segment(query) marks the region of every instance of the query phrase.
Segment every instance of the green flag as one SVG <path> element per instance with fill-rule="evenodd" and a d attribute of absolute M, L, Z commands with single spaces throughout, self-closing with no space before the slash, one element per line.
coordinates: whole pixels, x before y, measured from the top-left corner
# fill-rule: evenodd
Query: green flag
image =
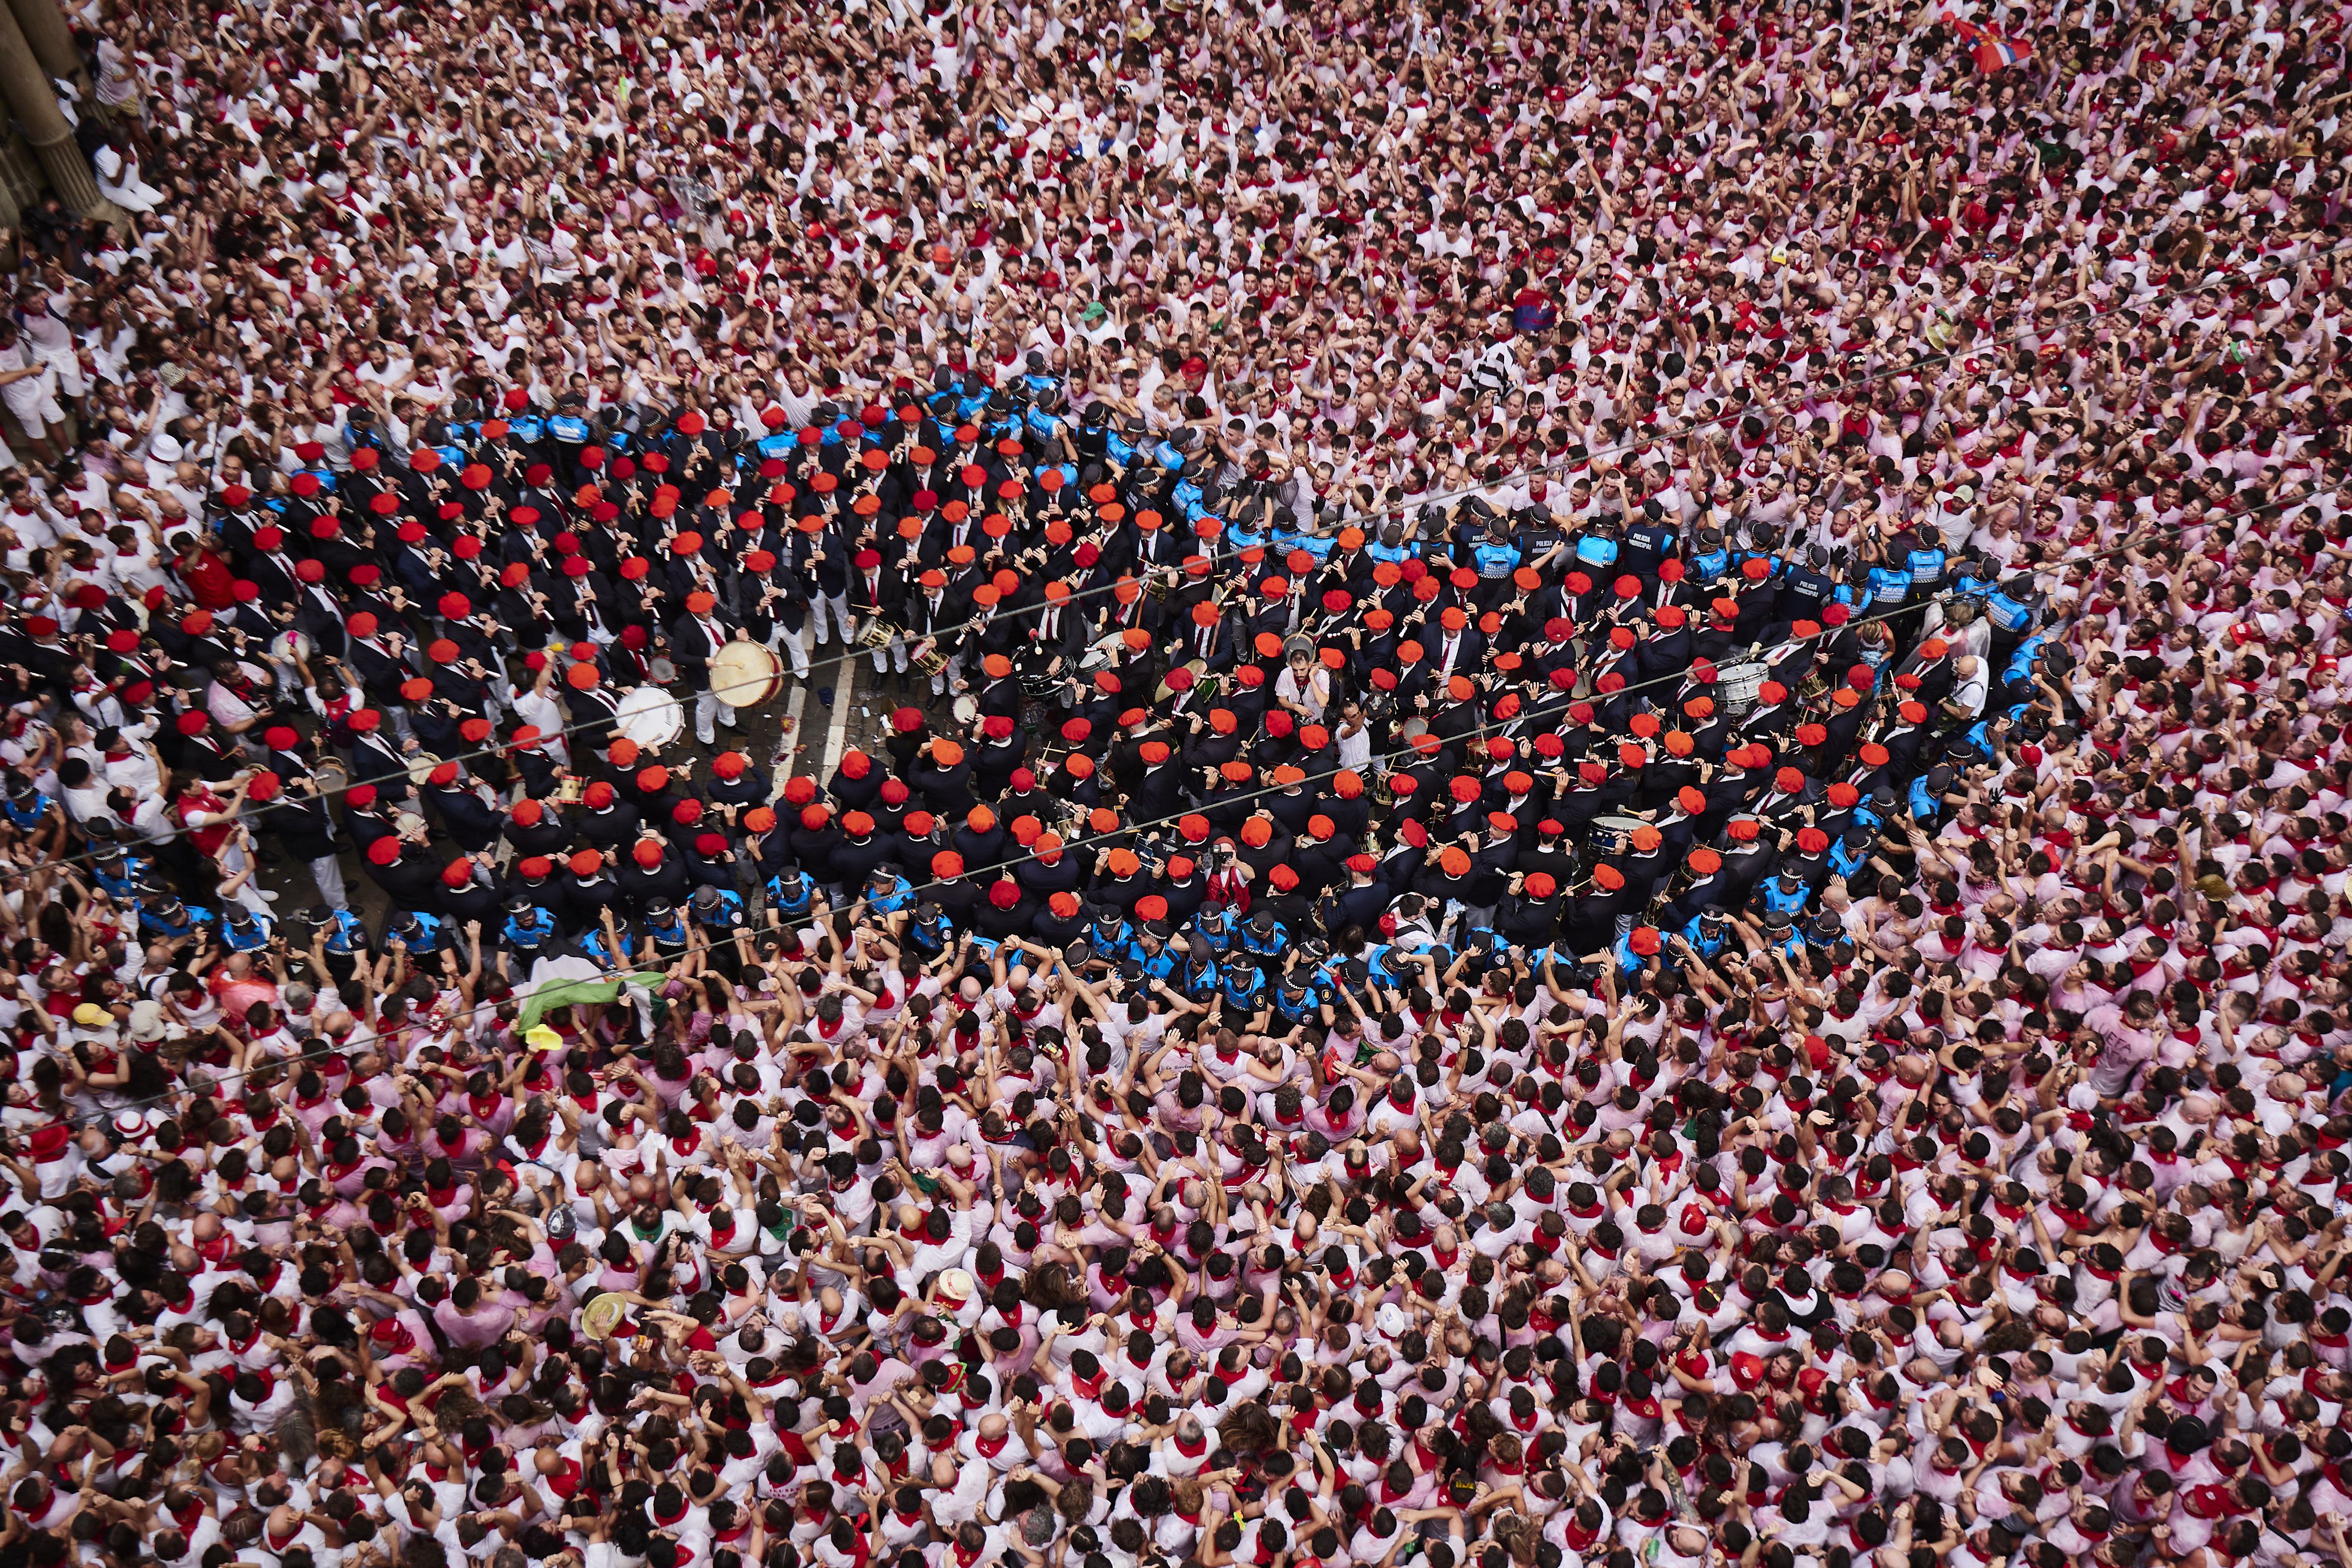
<path fill-rule="evenodd" d="M 635 973 L 601 978 L 559 978 L 536 986 L 521 1002 L 515 1032 L 527 1035 L 551 1009 L 566 1006 L 611 1002 L 620 998 L 625 988 L 634 988 L 638 1001 L 649 1000 L 652 992 L 666 981 L 663 976 Z"/>

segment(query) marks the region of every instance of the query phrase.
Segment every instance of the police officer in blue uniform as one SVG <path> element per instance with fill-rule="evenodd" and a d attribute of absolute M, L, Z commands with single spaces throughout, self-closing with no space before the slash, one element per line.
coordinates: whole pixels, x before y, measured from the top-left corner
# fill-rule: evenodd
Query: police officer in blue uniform
<path fill-rule="evenodd" d="M 2030 640 L 2039 613 L 2041 600 L 2032 573 L 2016 573 L 1998 580 L 1984 596 L 1984 612 L 1993 631 L 1987 654 L 1991 667 L 1998 668 L 2011 665 L 2019 650 Z"/>
<path fill-rule="evenodd" d="M 128 904 L 135 899 L 138 883 L 148 879 L 149 862 L 145 858 L 128 855 L 120 844 L 109 843 L 98 849 L 90 868 L 93 879 L 120 903 Z"/>
<path fill-rule="evenodd" d="M 1824 910 L 1804 924 L 1802 935 L 1807 954 L 1811 956 L 1826 959 L 1833 956 L 1839 946 L 1846 938 L 1843 925 L 1836 915 Z"/>
<path fill-rule="evenodd" d="M 1801 558 L 1792 555 L 1780 580 L 1775 611 L 1776 619 L 1784 622 L 1810 621 L 1821 624 L 1823 611 L 1835 597 L 1836 584 L 1828 572 L 1829 559 L 1826 550 L 1814 546 Z"/>
<path fill-rule="evenodd" d="M 1722 529 L 1710 526 L 1699 528 L 1693 536 L 1691 550 L 1686 559 L 1686 580 L 1701 600 L 1710 596 L 1706 591 L 1725 578 L 1731 569 L 1731 556 Z"/>
<path fill-rule="evenodd" d="M 1805 944 L 1790 915 L 1782 911 L 1767 911 L 1762 918 L 1761 945 L 1766 950 L 1777 948 L 1794 959 L 1801 959 L 1805 953 Z"/>
<path fill-rule="evenodd" d="M 1167 983 L 1170 988 L 1195 1006 L 1205 1006 L 1218 994 L 1221 979 L 1219 965 L 1206 943 L 1193 934 L 1184 937 L 1182 955 Z"/>
<path fill-rule="evenodd" d="M 656 961 L 667 962 L 682 957 L 692 944 L 686 919 L 668 900 L 656 899 L 647 904 L 642 921 L 644 932 Z"/>
<path fill-rule="evenodd" d="M 439 950 L 443 935 L 443 922 L 436 916 L 412 911 L 395 911 L 387 920 L 383 932 L 384 946 L 388 948 L 394 941 L 401 942 L 411 955 L 413 963 Z"/>
<path fill-rule="evenodd" d="M 518 895 L 507 900 L 507 917 L 499 930 L 499 941 L 525 967 L 538 957 L 554 955 L 561 942 L 552 914 L 529 898 Z"/>
<path fill-rule="evenodd" d="M 1731 929 L 1725 910 L 1718 904 L 1710 904 L 1685 924 L 1680 934 L 1683 940 L 1692 953 L 1703 960 L 1712 960 L 1730 944 Z"/>
<path fill-rule="evenodd" d="M 277 924 L 274 917 L 258 915 L 242 903 L 231 900 L 225 912 L 221 934 L 224 944 L 230 951 L 251 953 L 266 949 L 276 933 Z"/>
<path fill-rule="evenodd" d="M 944 956 L 951 934 L 940 905 L 928 901 L 915 904 L 902 933 L 907 945 L 927 963 Z"/>
<path fill-rule="evenodd" d="M 1645 589 L 1654 581 L 1660 564 L 1673 553 L 1678 538 L 1675 530 L 1667 521 L 1661 503 L 1654 497 L 1643 500 L 1626 521 L 1615 567 L 1621 574 L 1631 574 L 1641 580 Z"/>
<path fill-rule="evenodd" d="M 1299 519 L 1288 508 L 1277 507 L 1273 514 L 1272 537 L 1275 554 L 1286 559 L 1292 551 L 1304 549 L 1319 566 L 1327 561 L 1337 542 L 1335 537 L 1302 527 Z"/>
<path fill-rule="evenodd" d="M 625 951 L 616 954 L 604 928 L 601 925 L 584 929 L 572 939 L 573 946 L 602 969 L 619 969 L 627 967 Z"/>
<path fill-rule="evenodd" d="M 1367 541 L 1363 553 L 1376 564 L 1384 562 L 1399 565 L 1415 552 L 1404 543 L 1402 525 L 1391 521 L 1382 524 L 1377 535 Z"/>
<path fill-rule="evenodd" d="M 2036 661 L 2041 659 L 2048 644 L 2044 633 L 2036 632 L 2021 640 L 2008 656 L 2002 670 L 2001 682 L 2005 700 L 2014 701 L 2028 692 Z"/>
<path fill-rule="evenodd" d="M 690 917 L 712 967 L 734 978 L 740 972 L 742 958 L 733 939 L 734 934 L 746 928 L 747 922 L 742 896 L 732 889 L 718 887 L 706 883 L 695 888 L 686 912 Z"/>
<path fill-rule="evenodd" d="M 1766 915 L 1780 914 L 1792 920 L 1805 910 L 1811 902 L 1811 894 L 1801 868 L 1792 862 L 1784 861 L 1773 875 L 1759 884 L 1754 904 Z"/>
<path fill-rule="evenodd" d="M 1479 602 L 1489 609 L 1507 598 L 1514 589 L 1513 577 L 1523 559 L 1522 551 L 1512 539 L 1508 518 L 1498 516 L 1489 519 L 1483 533 L 1471 546 L 1472 566 L 1480 580 Z"/>
<path fill-rule="evenodd" d="M 1906 584 L 1901 609 L 1890 622 L 1898 644 L 1906 650 L 1917 640 L 1927 605 L 1941 592 L 1948 571 L 1948 558 L 1937 535 L 1927 530 L 1906 530 L 1897 536 L 1889 553 L 1889 565 L 1902 571 Z"/>
<path fill-rule="evenodd" d="M 1099 903 L 1091 910 L 1092 921 L 1086 938 L 1096 955 L 1115 964 L 1122 962 L 1134 955 L 1134 942 L 1129 925 L 1116 905 Z"/>
<path fill-rule="evenodd" d="M 1380 944 L 1367 946 L 1364 956 L 1368 983 L 1385 989 L 1402 992 L 1409 989 L 1420 977 L 1419 968 L 1410 961 L 1411 955 L 1393 944 Z"/>
<path fill-rule="evenodd" d="M 1272 996 L 1271 1004 L 1278 1027 L 1286 1030 L 1296 1030 L 1319 1020 L 1322 1003 L 1313 981 L 1311 967 L 1302 963 L 1294 963 L 1286 969 Z"/>
<path fill-rule="evenodd" d="M 1868 615 L 1886 615 L 1899 610 L 1911 595 L 1912 579 L 1906 559 L 1899 553 L 1889 556 L 1874 543 L 1865 543 L 1861 559 L 1865 567 L 1863 587 L 1866 599 Z"/>
<path fill-rule="evenodd" d="M 1832 875 L 1850 883 L 1863 870 L 1874 852 L 1877 835 L 1875 828 L 1860 822 L 1858 807 L 1857 817 L 1832 843 L 1828 853 L 1828 865 Z"/>
<path fill-rule="evenodd" d="M 1579 568 L 1598 585 L 1614 576 L 1621 546 L 1617 535 L 1617 521 L 1613 517 L 1604 516 L 1595 518 L 1577 538 L 1574 554 Z"/>
<path fill-rule="evenodd" d="M 804 923 L 813 906 L 815 892 L 815 884 L 796 862 L 786 862 L 765 881 L 763 891 L 767 908 L 777 915 L 785 926 L 795 926 Z M 893 913 L 899 905 L 894 904 L 883 913 Z M 870 883 L 867 898 L 872 902 Z"/>
<path fill-rule="evenodd" d="M 1144 448 L 1139 445 L 1139 440 L 1148 439 L 1140 429 L 1131 432 L 1122 421 L 1113 418 L 1106 428 L 1104 435 L 1105 458 L 1123 472 L 1132 468 Z"/>
<path fill-rule="evenodd" d="M 215 919 L 215 912 L 206 907 L 185 904 L 175 895 L 150 882 L 139 884 L 136 903 L 142 932 L 150 937 L 175 941 L 191 936 L 200 929 L 211 926 Z"/>
<path fill-rule="evenodd" d="M 1911 583 L 1909 598 L 1912 603 L 1922 605 L 1940 591 L 1945 578 L 1948 557 L 1938 538 L 1932 534 L 1912 531 L 1900 536 L 1898 542 L 1903 565 Z"/>
<path fill-rule="evenodd" d="M 1291 939 L 1287 928 L 1267 910 L 1260 909 L 1241 925 L 1236 940 L 1238 951 L 1270 974 L 1278 974 Z"/>
<path fill-rule="evenodd" d="M 0 796 L 0 810 L 4 810 L 7 820 L 24 834 L 34 834 L 53 812 L 62 814 L 56 802 L 25 776 L 11 776 L 5 796 Z"/>
<path fill-rule="evenodd" d="M 1964 557 L 1949 564 L 1944 592 L 1947 599 L 1959 598 L 1981 602 L 1992 589 L 1993 570 L 1986 563 L 1975 558 Z"/>
<path fill-rule="evenodd" d="M 915 899 L 912 886 L 893 864 L 879 865 L 869 874 L 863 896 L 869 908 L 887 916 L 905 909 Z M 771 906 L 782 908 L 786 924 L 794 924 L 807 916 L 813 889 L 804 877 L 800 877 L 798 899 L 778 905 L 772 884 L 785 878 L 772 879 Z M 796 867 L 789 874 L 799 877 Z"/>
<path fill-rule="evenodd" d="M 1219 991 L 1227 1024 L 1249 1028 L 1265 1006 L 1266 981 L 1264 973 L 1255 964 L 1238 962 L 1223 966 Z"/>
<path fill-rule="evenodd" d="M 312 907 L 299 918 L 310 933 L 315 951 L 324 958 L 326 967 L 340 987 L 348 984 L 356 974 L 359 957 L 368 950 L 369 941 L 366 927 L 360 915 L 349 909 L 336 911 L 323 904 Z"/>
<path fill-rule="evenodd" d="M 1948 814 L 1949 807 L 1945 798 L 1954 788 L 1954 770 L 1947 764 L 1937 763 L 1911 781 L 1906 802 L 1913 821 L 1923 832 L 1933 833 Z"/>
<path fill-rule="evenodd" d="M 1237 922 L 1230 906 L 1220 904 L 1203 907 L 1195 917 L 1193 931 L 1206 944 L 1213 956 L 1222 956 L 1234 949 Z"/>
<path fill-rule="evenodd" d="M 1178 961 L 1167 925 L 1158 920 L 1146 920 L 1135 925 L 1129 961 L 1136 967 L 1138 978 L 1146 983 L 1165 983 L 1175 974 Z"/>

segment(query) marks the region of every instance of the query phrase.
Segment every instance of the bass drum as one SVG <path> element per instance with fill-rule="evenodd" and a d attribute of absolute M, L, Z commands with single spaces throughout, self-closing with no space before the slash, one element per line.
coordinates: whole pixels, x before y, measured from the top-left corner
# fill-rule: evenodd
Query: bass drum
<path fill-rule="evenodd" d="M 644 752 L 675 742 L 685 730 L 685 716 L 678 703 L 668 692 L 656 685 L 640 685 L 625 692 L 617 703 L 613 732 L 632 740 Z"/>
<path fill-rule="evenodd" d="M 709 669 L 711 690 L 720 703 L 740 709 L 762 707 L 773 700 L 782 685 L 783 664 L 776 653 L 761 644 L 740 639 L 728 643 L 712 656 Z"/>

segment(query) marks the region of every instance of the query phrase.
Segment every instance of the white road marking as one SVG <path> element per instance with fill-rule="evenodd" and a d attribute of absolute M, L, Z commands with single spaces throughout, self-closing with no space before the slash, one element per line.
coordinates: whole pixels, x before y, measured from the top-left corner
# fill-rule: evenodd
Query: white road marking
<path fill-rule="evenodd" d="M 793 775 L 798 758 L 793 747 L 799 743 L 801 722 L 808 691 L 806 682 L 795 680 L 785 707 L 777 745 L 781 758 L 774 765 L 771 792 L 780 796 L 787 780 Z"/>
<path fill-rule="evenodd" d="M 856 681 L 859 665 L 864 663 L 864 654 L 858 653 L 843 659 L 836 666 L 835 695 L 831 708 L 831 720 L 821 769 L 815 775 L 821 782 L 832 778 L 845 751 L 849 716 L 855 699 Z"/>

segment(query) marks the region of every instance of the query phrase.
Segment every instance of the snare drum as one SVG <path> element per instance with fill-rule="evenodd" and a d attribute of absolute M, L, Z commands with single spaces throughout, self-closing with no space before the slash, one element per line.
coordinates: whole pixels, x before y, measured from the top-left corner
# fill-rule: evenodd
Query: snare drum
<path fill-rule="evenodd" d="M 1735 718 L 1743 715 L 1755 705 L 1762 685 L 1769 676 L 1769 666 L 1760 660 L 1721 666 L 1718 672 L 1718 687 L 1721 706 L 1727 716 Z"/>
<path fill-rule="evenodd" d="M 1613 815 L 1595 818 L 1590 827 L 1588 841 L 1596 860 L 1622 853 L 1629 848 L 1631 832 L 1645 824 L 1642 819 Z"/>

